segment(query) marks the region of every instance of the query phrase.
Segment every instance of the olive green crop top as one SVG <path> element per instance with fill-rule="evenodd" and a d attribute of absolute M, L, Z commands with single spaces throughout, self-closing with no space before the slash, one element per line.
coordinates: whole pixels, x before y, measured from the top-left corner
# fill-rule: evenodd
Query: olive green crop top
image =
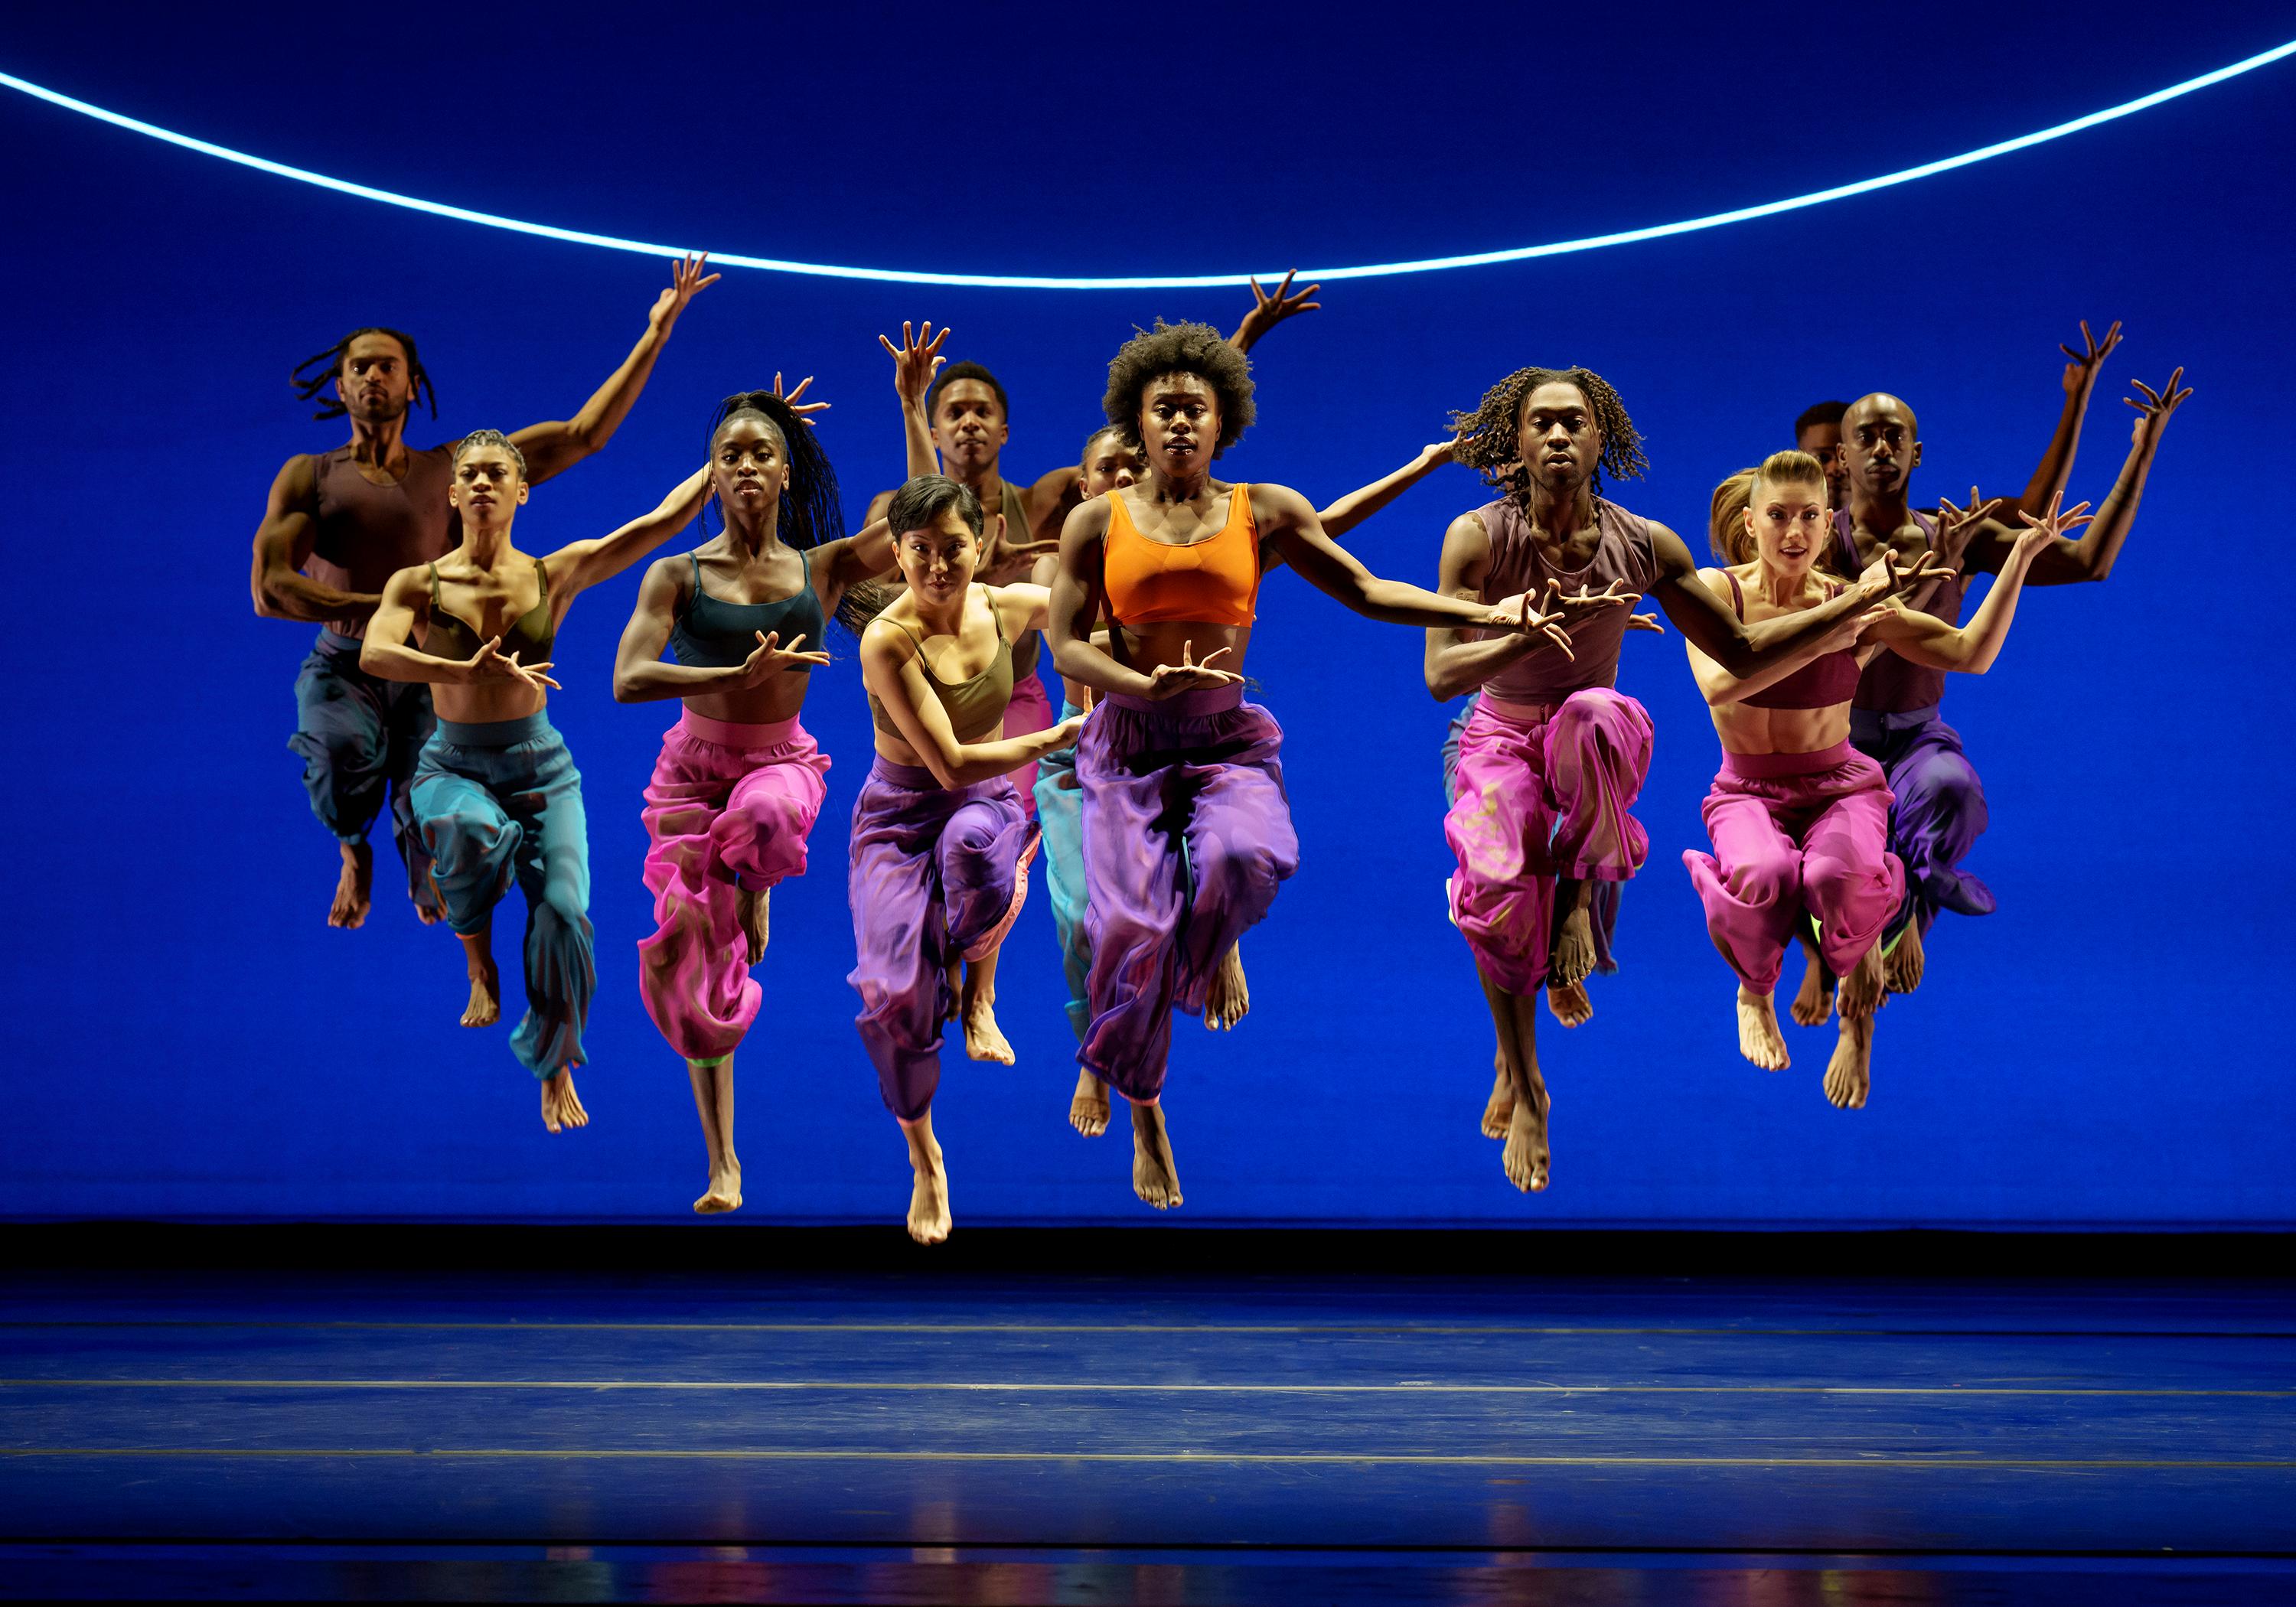
<path fill-rule="evenodd" d="M 997 650 L 990 663 L 978 675 L 958 683 L 946 683 L 933 674 L 922 653 L 922 640 L 903 625 L 918 644 L 917 665 L 948 717 L 958 743 L 978 742 L 999 727 L 1012 696 L 1014 675 L 1011 645 L 1004 632 L 1001 613 L 991 606 L 997 634 Z M 868 697 L 876 730 L 899 740 L 907 740 L 874 693 Z"/>

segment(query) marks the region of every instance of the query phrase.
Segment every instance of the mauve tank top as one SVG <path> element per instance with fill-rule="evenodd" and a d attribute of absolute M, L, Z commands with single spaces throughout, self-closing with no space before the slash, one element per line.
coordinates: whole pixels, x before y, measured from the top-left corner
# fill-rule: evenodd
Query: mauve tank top
<path fill-rule="evenodd" d="M 1762 691 L 1738 700 L 1743 706 L 1778 709 L 1807 709 L 1833 707 L 1849 701 L 1858 682 L 1859 671 L 1854 650 L 1840 650 L 1822 654 Z M 1723 572 L 1733 594 L 1734 611 L 1742 621 L 1744 618 L 1742 588 L 1736 577 L 1726 569 Z M 1837 584 L 1828 597 L 1839 596 L 1844 587 Z"/>
<path fill-rule="evenodd" d="M 1933 707 L 1940 702 L 1947 682 L 1947 671 L 1913 663 L 1886 648 L 1866 666 L 1857 687 L 1852 706 L 1870 711 L 1898 713 Z M 1939 584 L 1923 612 L 1958 626 L 1965 599 L 1965 575 L 1958 573 Z M 1843 563 L 1852 577 L 1861 571 L 1849 511 L 1836 512 L 1834 528 Z M 1938 533 L 1934 520 L 1916 511 L 1913 515 L 1935 551 Z"/>
<path fill-rule="evenodd" d="M 1024 542 L 1033 537 L 1025 501 L 1020 491 L 1008 481 L 1002 481 L 1001 504 L 1006 521 L 1006 537 L 1008 544 Z M 1013 668 L 1016 679 L 1034 675 L 1038 661 L 1042 641 L 1040 633 L 1031 631 L 1023 633 L 1013 652 Z"/>
<path fill-rule="evenodd" d="M 1529 522 L 1511 498 L 1494 502 L 1477 512 L 1490 538 L 1490 557 L 1480 600 L 1494 603 L 1526 590 L 1543 594 L 1548 579 L 1558 580 L 1565 592 L 1575 592 L 1582 586 L 1598 594 L 1618 580 L 1629 591 L 1646 594 L 1658 577 L 1648 521 L 1605 499 L 1595 499 L 1599 539 L 1587 564 L 1571 570 L 1550 566 L 1538 548 Z M 1507 701 L 1553 704 L 1584 688 L 1613 686 L 1630 607 L 1620 606 L 1603 610 L 1578 624 L 1571 633 L 1573 658 L 1554 651 L 1537 652 L 1510 666 L 1485 683 L 1484 690 Z"/>
<path fill-rule="evenodd" d="M 353 448 L 348 445 L 315 458 L 317 531 L 306 570 L 311 579 L 341 591 L 379 594 L 393 572 L 436 562 L 455 545 L 453 512 L 447 496 L 452 476 L 452 447 L 444 446 L 412 452 L 406 475 L 396 484 L 373 485 L 362 476 L 352 460 Z M 330 629 L 354 637 L 364 635 L 365 619 L 330 621 Z"/>

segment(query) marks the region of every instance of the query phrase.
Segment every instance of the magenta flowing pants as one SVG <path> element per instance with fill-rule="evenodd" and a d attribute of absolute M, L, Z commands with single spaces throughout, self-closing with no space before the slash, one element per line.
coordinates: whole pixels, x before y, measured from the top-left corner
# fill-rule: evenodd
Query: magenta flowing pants
<path fill-rule="evenodd" d="M 687 709 L 667 733 L 644 800 L 643 820 L 650 840 L 642 878 L 654 898 L 655 933 L 639 942 L 641 996 L 650 1016 L 676 1053 L 690 1061 L 713 1062 L 734 1052 L 761 1006 L 761 989 L 750 973 L 737 907 L 737 888 L 759 892 L 806 870 L 808 836 L 823 804 L 829 762 L 795 717 L 775 724 L 738 724 L 708 718 Z"/>
<path fill-rule="evenodd" d="M 1514 996 L 1533 995 L 1546 980 L 1557 878 L 1597 882 L 1590 905 L 1600 971 L 1616 970 L 1611 949 L 1620 886 L 1640 868 L 1648 852 L 1648 832 L 1630 814 L 1652 761 L 1654 729 L 1638 701 L 1611 688 L 1587 688 L 1572 693 L 1558 705 L 1513 704 L 1488 694 L 1478 700 L 1459 737 L 1456 798 L 1445 820 L 1445 833 L 1459 864 L 1450 883 L 1451 914 L 1485 977 Z"/>
<path fill-rule="evenodd" d="M 1823 959 L 1836 976 L 1847 974 L 1874 944 L 1903 895 L 1903 866 L 1887 849 L 1891 796 L 1880 766 L 1843 742 L 1830 749 L 1801 754 L 1743 755 L 1726 752 L 1702 810 L 1715 851 L 1711 856 L 1686 849 L 1682 856 L 1706 914 L 1715 946 L 1750 991 L 1759 995 L 1774 990 L 1792 927 L 1805 910 L 1816 921 Z"/>
<path fill-rule="evenodd" d="M 1001 733 L 1003 739 L 1013 739 L 1048 729 L 1054 722 L 1047 692 L 1042 679 L 1034 671 L 1016 676 L 1004 716 Z M 1037 807 L 1034 790 L 1039 766 L 1034 761 L 1010 773 L 1028 817 L 1036 819 Z"/>
<path fill-rule="evenodd" d="M 946 970 L 954 959 L 979 959 L 999 943 L 1021 908 L 1038 840 L 1008 775 L 958 789 L 941 789 L 928 769 L 894 764 L 880 756 L 855 803 L 849 888 L 858 959 L 848 980 L 862 997 L 857 1026 L 877 1071 L 884 1103 L 901 1120 L 924 1116 L 938 1088 L 939 1045 L 950 1000 Z"/>
<path fill-rule="evenodd" d="M 1086 983 L 1091 1021 L 1078 1054 L 1079 1063 L 1135 1101 L 1155 1101 L 1166 1077 L 1172 1007 L 1200 1013 L 1217 967 L 1242 934 L 1267 914 L 1280 884 L 1298 869 L 1298 849 L 1280 767 L 1281 729 L 1266 709 L 1242 701 L 1241 686 L 1229 685 L 1152 701 L 1112 694 L 1094 711 L 1077 746 L 1091 962 Z"/>

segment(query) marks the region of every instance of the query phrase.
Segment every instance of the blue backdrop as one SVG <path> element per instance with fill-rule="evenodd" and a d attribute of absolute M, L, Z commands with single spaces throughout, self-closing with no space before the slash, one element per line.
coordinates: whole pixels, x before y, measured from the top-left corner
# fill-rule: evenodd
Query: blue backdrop
<path fill-rule="evenodd" d="M 1622 676 L 1660 734 L 1641 812 L 1653 840 L 1592 1026 L 1542 1034 L 1554 1103 L 1554 1187 L 1521 1197 L 1475 1126 L 1490 1078 L 1490 1031 L 1464 947 L 1443 918 L 1438 707 L 1421 687 L 1419 633 L 1357 620 L 1286 575 L 1267 587 L 1251 668 L 1282 721 L 1304 867 L 1246 946 L 1256 1010 L 1232 1037 L 1178 1031 L 1168 1107 L 1188 1201 L 1179 1220 L 1719 1224 L 2284 1224 L 2296 1218 L 2282 1018 L 2292 953 L 2279 616 L 2251 566 L 2285 499 L 2293 62 L 2070 139 L 1910 186 L 1703 234 L 1513 266 L 1343 284 L 1259 348 L 1260 423 L 1223 467 L 1328 499 L 1402 461 L 1513 366 L 1586 363 L 1621 389 L 1653 463 L 1620 499 L 1700 541 L 1710 486 L 1780 444 L 1807 402 L 1889 388 L 1921 411 L 1926 494 L 2021 488 L 2057 414 L 2060 338 L 2123 317 L 2072 483 L 2099 498 L 2128 447 L 2127 381 L 2185 364 L 2198 393 L 2169 428 L 2135 535 L 2110 585 L 2031 594 L 1996 672 L 1949 694 L 1994 806 L 1972 865 L 2001 898 L 1990 919 L 1944 918 L 1923 991 L 1883 1013 L 1871 1107 L 1839 1114 L 1817 1090 L 1829 1036 L 1789 1029 L 1794 1068 L 1767 1078 L 1735 1055 L 1731 987 L 1679 865 L 1718 749 L 1676 638 L 1632 637 Z M 671 706 L 616 706 L 608 671 L 636 575 L 583 599 L 561 634 L 554 716 L 583 770 L 591 818 L 600 979 L 580 1134 L 547 1137 L 502 1032 L 463 1032 L 460 954 L 388 891 L 363 931 L 322 925 L 336 862 L 285 745 L 308 628 L 250 617 L 247 546 L 279 463 L 346 439 L 291 402 L 285 371 L 357 324 L 415 331 L 442 402 L 414 442 L 569 414 L 634 340 L 667 267 L 648 259 L 499 234 L 313 191 L 0 94 L 4 542 L 18 602 L 0 650 L 12 761 L 0 813 L 12 962 L 0 975 L 0 1214 L 685 1218 L 703 1170 L 686 1078 L 637 1004 L 633 945 L 649 929 L 636 799 Z M 1863 177 L 2054 123 L 2251 53 L 2295 33 L 2286 6 L 2184 8 L 1710 8 L 1711 14 L 1305 12 L 704 7 L 577 29 L 554 7 L 283 15 L 47 14 L 0 35 L 0 68 L 138 117 L 317 170 L 521 217 L 800 258 L 991 272 L 1185 272 L 1473 250 L 1660 222 Z M 899 468 L 881 332 L 930 316 L 1009 385 L 1016 479 L 1068 462 L 1095 418 L 1106 358 L 1136 320 L 1238 316 L 1238 292 L 1021 293 L 910 289 L 734 272 L 693 304 L 632 417 L 604 454 L 536 492 L 519 539 L 539 549 L 643 512 L 693 465 L 716 397 L 810 373 L 852 513 Z M 835 767 L 808 875 L 775 897 L 765 1034 L 742 1057 L 739 1134 L 751 1218 L 895 1221 L 907 1201 L 905 1152 L 852 1030 L 844 826 L 870 748 L 849 642 L 805 711 Z M 1074 1067 L 1041 900 L 1009 939 L 999 1001 L 1018 1069 L 949 1059 L 939 1110 L 959 1222 L 1137 1220 L 1123 1134 L 1083 1142 L 1063 1121 Z M 1428 583 L 1446 521 L 1486 497 L 1456 469 L 1417 489 L 1355 539 L 1378 569 Z"/>

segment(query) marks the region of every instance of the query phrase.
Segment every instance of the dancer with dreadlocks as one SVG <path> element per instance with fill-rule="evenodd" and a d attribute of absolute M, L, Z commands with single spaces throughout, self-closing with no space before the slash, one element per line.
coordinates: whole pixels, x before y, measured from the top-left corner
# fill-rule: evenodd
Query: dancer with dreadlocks
<path fill-rule="evenodd" d="M 250 592 L 258 616 L 322 625 L 295 683 L 299 726 L 288 746 L 304 759 L 304 781 L 315 815 L 338 840 L 341 866 L 326 922 L 332 927 L 358 928 L 369 913 L 373 863 L 367 835 L 386 803 L 418 916 L 427 925 L 441 917 L 408 797 L 416 757 L 432 727 L 431 697 L 424 685 L 386 683 L 359 668 L 360 643 L 387 578 L 400 570 L 441 558 L 456 542 L 448 496 L 452 445 L 415 450 L 405 439 L 408 412 L 420 400 L 437 414 L 436 395 L 412 337 L 395 329 L 360 328 L 297 365 L 291 379 L 299 399 L 319 402 L 318 420 L 348 417 L 351 442 L 329 453 L 291 456 L 276 476 L 253 545 Z M 682 260 L 652 310 L 644 335 L 573 418 L 530 425 L 512 436 L 530 467 L 533 484 L 546 480 L 604 447 L 629 412 L 688 301 L 719 276 L 702 273 L 704 258 Z"/>
<path fill-rule="evenodd" d="M 1483 693 L 1459 738 L 1456 798 L 1444 824 L 1458 867 L 1449 884 L 1452 917 L 1473 955 L 1497 1036 L 1497 1067 L 1481 1130 L 1504 1141 L 1503 1169 L 1520 1190 L 1542 1191 L 1550 1182 L 1549 1100 L 1535 1046 L 1538 994 L 1566 1029 L 1592 1019 L 1584 979 L 1614 968 L 1611 942 L 1622 885 L 1644 863 L 1648 833 L 1631 814 L 1650 760 L 1654 733 L 1644 706 L 1614 688 L 1632 602 L 1649 594 L 1691 642 L 1738 675 L 1765 682 L 1850 635 L 1861 610 L 1894 588 L 1894 578 L 1875 578 L 1793 619 L 1744 625 L 1698 581 L 1696 563 L 1678 535 L 1603 496 L 1603 476 L 1637 478 L 1646 467 L 1638 433 L 1615 389 L 1590 370 L 1528 367 L 1493 385 L 1472 413 L 1454 413 L 1458 460 L 1478 469 L 1499 497 L 1454 520 L 1444 537 L 1439 586 L 1446 596 L 1480 603 L 1527 593 L 1562 616 L 1568 651 L 1546 652 L 1517 635 L 1470 632 L 1448 624 L 1428 631 L 1424 677 L 1439 701 L 1475 687 Z"/>
<path fill-rule="evenodd" d="M 1986 674 L 2006 637 L 2027 570 L 2045 549 L 2088 521 L 2084 504 L 2065 511 L 2054 501 L 2042 518 L 2025 518 L 1976 617 L 1962 629 L 1890 597 L 1853 618 L 1854 644 L 1830 649 L 1787 675 L 1739 675 L 1691 642 L 1688 657 L 1723 745 L 1723 763 L 1702 810 L 1715 851 L 1683 853 L 1715 945 L 1738 978 L 1735 1010 L 1741 1054 L 1767 1070 L 1790 1063 L 1771 1000 L 1788 935 L 1806 915 L 1816 924 L 1825 964 L 1841 980 L 1835 1002 L 1842 1027 L 1822 1086 L 1836 1108 L 1862 1108 L 1870 1086 L 1874 1016 L 1886 996 L 1881 932 L 1903 894 L 1903 867 L 1887 846 L 1890 793 L 1882 769 L 1847 740 L 1861 657 L 1887 647 L 1912 662 L 1942 671 Z M 1817 564 L 1832 545 L 1823 466 L 1808 454 L 1787 450 L 1742 473 L 1747 502 L 1734 529 L 1727 515 L 1737 493 L 1729 481 L 1716 493 L 1717 529 L 1728 565 L 1700 573 L 1742 619 L 1793 619 L 1886 584 L 1878 578 L 1853 587 L 1818 572 Z M 1938 554 L 1925 546 L 1905 570 L 1894 550 L 1882 553 L 1879 566 L 1891 580 L 1918 584 L 1946 570 Z M 1858 409 L 1852 407 L 1844 437 L 1855 435 Z"/>
<path fill-rule="evenodd" d="M 808 838 L 823 804 L 830 761 L 799 722 L 813 668 L 826 664 L 824 622 L 834 615 L 854 628 L 876 609 L 868 578 L 892 567 L 890 533 L 882 520 L 848 538 L 832 466 L 792 406 L 775 392 L 757 390 L 726 398 L 706 431 L 711 494 L 722 512 L 723 531 L 690 553 L 657 560 L 648 568 L 616 656 L 614 695 L 626 703 L 682 698 L 681 716 L 664 735 L 642 813 L 650 844 L 643 876 L 654 898 L 655 933 L 639 942 L 641 996 L 658 1029 L 687 1064 L 709 1158 L 709 1186 L 693 1207 L 702 1214 L 736 1210 L 742 1203 L 741 1168 L 734 1141 L 734 1056 L 761 1006 L 762 991 L 750 973 L 768 947 L 770 890 L 807 868 Z"/>
<path fill-rule="evenodd" d="M 987 544 L 981 505 L 963 483 L 938 474 L 913 478 L 894 496 L 889 516 L 906 589 L 864 630 L 860 654 L 876 733 L 874 766 L 854 806 L 849 884 L 857 960 L 849 979 L 863 1001 L 856 1024 L 878 1073 L 882 1097 L 906 1136 L 914 1177 L 906 1228 L 920 1243 L 941 1242 L 952 1227 L 947 1167 L 931 1120 L 952 962 L 993 952 L 1021 909 L 1038 833 L 1021 806 L 1012 770 L 1075 741 L 1081 718 L 1017 735 L 1004 729 L 1015 677 L 1012 642 L 1024 631 L 1044 629 L 1048 593 L 1032 585 L 989 587 L 972 579 Z"/>
<path fill-rule="evenodd" d="M 1160 1103 L 1174 1005 L 1200 1013 L 1232 982 L 1237 939 L 1265 914 L 1299 855 L 1279 766 L 1282 732 L 1267 710 L 1242 701 L 1241 673 L 1267 561 L 1279 554 L 1316 587 L 1369 618 L 1410 626 L 1464 625 L 1561 636 L 1556 616 L 1535 612 L 1526 596 L 1494 607 L 1377 578 L 1327 537 L 1311 504 L 1284 486 L 1228 484 L 1213 478 L 1213 461 L 1250 426 L 1254 413 L 1249 359 L 1208 325 L 1159 323 L 1125 344 L 1111 362 L 1104 405 L 1109 422 L 1143 447 L 1149 477 L 1078 507 L 1065 523 L 1048 627 L 1061 673 L 1106 695 L 1078 741 L 1092 1021 L 1078 1060 L 1131 1102 L 1135 1193 L 1159 1209 L 1182 1203 Z M 1111 624 L 1105 648 L 1093 639 L 1103 614 Z"/>
<path fill-rule="evenodd" d="M 627 567 L 693 521 L 711 482 L 708 465 L 686 479 L 654 510 L 603 537 L 575 541 L 544 559 L 517 550 L 511 538 L 516 511 L 529 496 L 521 450 L 501 431 L 476 430 L 455 446 L 448 495 L 461 521 L 461 545 L 439 560 L 391 574 L 363 640 L 361 668 L 387 681 L 432 685 L 439 717 L 420 755 L 409 794 L 438 894 L 465 952 L 471 990 L 461 1024 L 485 1028 L 499 1019 L 499 980 L 491 949 L 492 911 L 515 880 L 529 906 L 523 951 L 527 1013 L 511 1038 L 513 1054 L 539 1079 L 542 1121 L 551 1133 L 587 1124 L 570 1072 L 586 1061 L 581 1038 L 594 984 L 586 821 L 578 774 L 546 710 L 554 639 L 576 596 Z"/>

